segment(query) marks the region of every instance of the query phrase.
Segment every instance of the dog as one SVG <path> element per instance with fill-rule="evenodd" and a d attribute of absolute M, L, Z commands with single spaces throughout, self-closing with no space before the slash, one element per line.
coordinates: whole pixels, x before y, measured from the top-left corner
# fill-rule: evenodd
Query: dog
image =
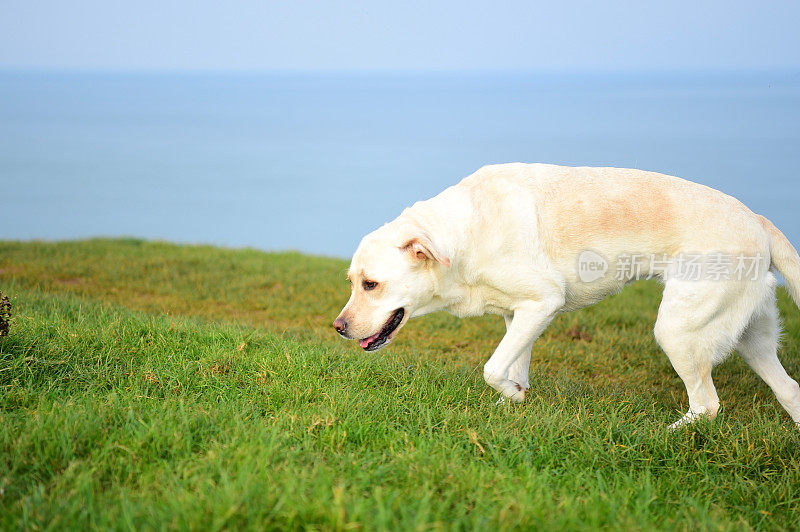
<path fill-rule="evenodd" d="M 485 382 L 500 394 L 500 400 L 523 401 L 527 388 L 532 345 L 557 314 L 586 307 L 622 290 L 626 284 L 641 278 L 657 278 L 665 284 L 654 330 L 655 338 L 686 386 L 690 410 L 669 428 L 681 427 L 703 416 L 714 417 L 721 405 L 712 380 L 712 369 L 735 350 L 769 386 L 795 423 L 800 424 L 800 387 L 787 373 L 776 356 L 780 326 L 775 293 L 777 281 L 771 267 L 781 272 L 796 304 L 800 305 L 800 256 L 784 235 L 766 218 L 754 213 L 736 199 L 714 189 L 673 176 L 632 169 L 558 166 L 543 164 L 512 163 L 486 166 L 429 200 L 415 203 L 394 220 L 362 238 L 346 274 L 351 284 L 351 297 L 332 325 L 342 337 L 358 340 L 360 347 L 370 352 L 387 346 L 409 319 L 443 309 L 462 318 L 490 313 L 503 315 L 508 330 L 483 368 Z"/>

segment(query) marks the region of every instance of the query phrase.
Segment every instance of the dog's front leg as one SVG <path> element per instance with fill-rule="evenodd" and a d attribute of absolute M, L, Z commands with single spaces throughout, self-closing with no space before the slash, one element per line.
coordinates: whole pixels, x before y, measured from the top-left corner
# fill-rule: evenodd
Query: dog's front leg
<path fill-rule="evenodd" d="M 531 340 L 522 350 L 516 359 L 509 368 L 507 379 L 518 385 L 521 389 L 521 393 L 523 394 L 523 398 L 529 388 L 529 375 L 531 355 L 533 340 Z M 513 314 L 505 314 L 504 318 L 507 329 L 510 327 L 513 319 Z M 502 395 L 497 399 L 497 404 L 501 404 L 506 401 L 506 397 Z"/>
<path fill-rule="evenodd" d="M 484 366 L 484 378 L 486 382 L 503 396 L 517 402 L 522 402 L 525 396 L 528 368 L 522 369 L 529 361 L 532 344 L 544 330 L 553 318 L 558 306 L 547 302 L 532 302 L 519 307 L 515 311 L 511 320 L 506 320 L 507 332 L 493 354 Z M 516 380 L 512 380 L 509 373 L 513 365 Z M 524 377 L 525 382 L 519 382 Z"/>
<path fill-rule="evenodd" d="M 529 372 L 533 339 L 524 346 L 514 362 L 510 365 L 507 377 L 511 381 L 520 385 L 525 390 L 529 390 Z M 513 314 L 504 315 L 507 331 L 513 321 Z"/>

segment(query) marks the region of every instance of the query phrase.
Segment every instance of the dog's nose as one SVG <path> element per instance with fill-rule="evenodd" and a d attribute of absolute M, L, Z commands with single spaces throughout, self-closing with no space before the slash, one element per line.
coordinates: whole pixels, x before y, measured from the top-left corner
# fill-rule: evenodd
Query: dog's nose
<path fill-rule="evenodd" d="M 333 326 L 338 333 L 344 335 L 347 328 L 347 322 L 343 319 L 341 317 L 337 317 L 333 323 Z"/>

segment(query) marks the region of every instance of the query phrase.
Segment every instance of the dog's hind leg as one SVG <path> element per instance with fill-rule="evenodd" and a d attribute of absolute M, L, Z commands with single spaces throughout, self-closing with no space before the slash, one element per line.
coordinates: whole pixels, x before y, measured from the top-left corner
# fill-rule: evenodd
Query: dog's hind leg
<path fill-rule="evenodd" d="M 713 365 L 709 353 L 694 349 L 687 349 L 685 344 L 664 340 L 664 336 L 657 334 L 658 341 L 666 353 L 673 367 L 683 381 L 689 398 L 689 409 L 687 413 L 669 427 L 672 430 L 693 422 L 702 416 L 714 417 L 719 409 L 720 403 L 711 375 Z"/>
<path fill-rule="evenodd" d="M 777 350 L 779 330 L 778 312 L 774 302 L 774 292 L 763 311 L 754 316 L 741 338 L 736 348 L 742 358 L 766 383 L 772 390 L 780 403 L 790 415 L 794 422 L 800 426 L 800 385 L 789 376 L 781 364 L 777 356 Z"/>
<path fill-rule="evenodd" d="M 690 281 L 673 279 L 667 280 L 654 331 L 656 339 L 667 355 L 673 367 L 684 382 L 689 400 L 689 410 L 681 419 L 669 426 L 671 430 L 690 423 L 702 416 L 714 417 L 718 411 L 720 403 L 711 375 L 713 366 L 724 359 L 731 351 L 736 340 L 745 326 L 752 311 L 752 305 L 747 302 L 752 288 L 745 283 L 735 283 L 724 281 Z"/>

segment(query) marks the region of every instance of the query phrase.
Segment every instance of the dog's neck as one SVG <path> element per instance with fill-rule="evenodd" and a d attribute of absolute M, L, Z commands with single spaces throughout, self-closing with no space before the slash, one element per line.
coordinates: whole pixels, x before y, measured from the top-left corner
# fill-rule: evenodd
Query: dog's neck
<path fill-rule="evenodd" d="M 450 260 L 450 266 L 446 267 L 438 263 L 430 265 L 434 288 L 434 293 L 430 303 L 414 312 L 416 316 L 442 310 L 461 316 L 482 314 L 486 312 L 498 312 L 498 309 L 486 307 L 484 294 L 475 294 L 475 288 L 478 283 L 475 270 L 472 264 L 470 245 L 471 236 L 475 229 L 473 205 L 468 191 L 458 187 L 451 187 L 433 198 L 416 203 L 402 212 L 397 221 L 404 225 L 411 224 L 427 234 L 435 244 Z"/>

